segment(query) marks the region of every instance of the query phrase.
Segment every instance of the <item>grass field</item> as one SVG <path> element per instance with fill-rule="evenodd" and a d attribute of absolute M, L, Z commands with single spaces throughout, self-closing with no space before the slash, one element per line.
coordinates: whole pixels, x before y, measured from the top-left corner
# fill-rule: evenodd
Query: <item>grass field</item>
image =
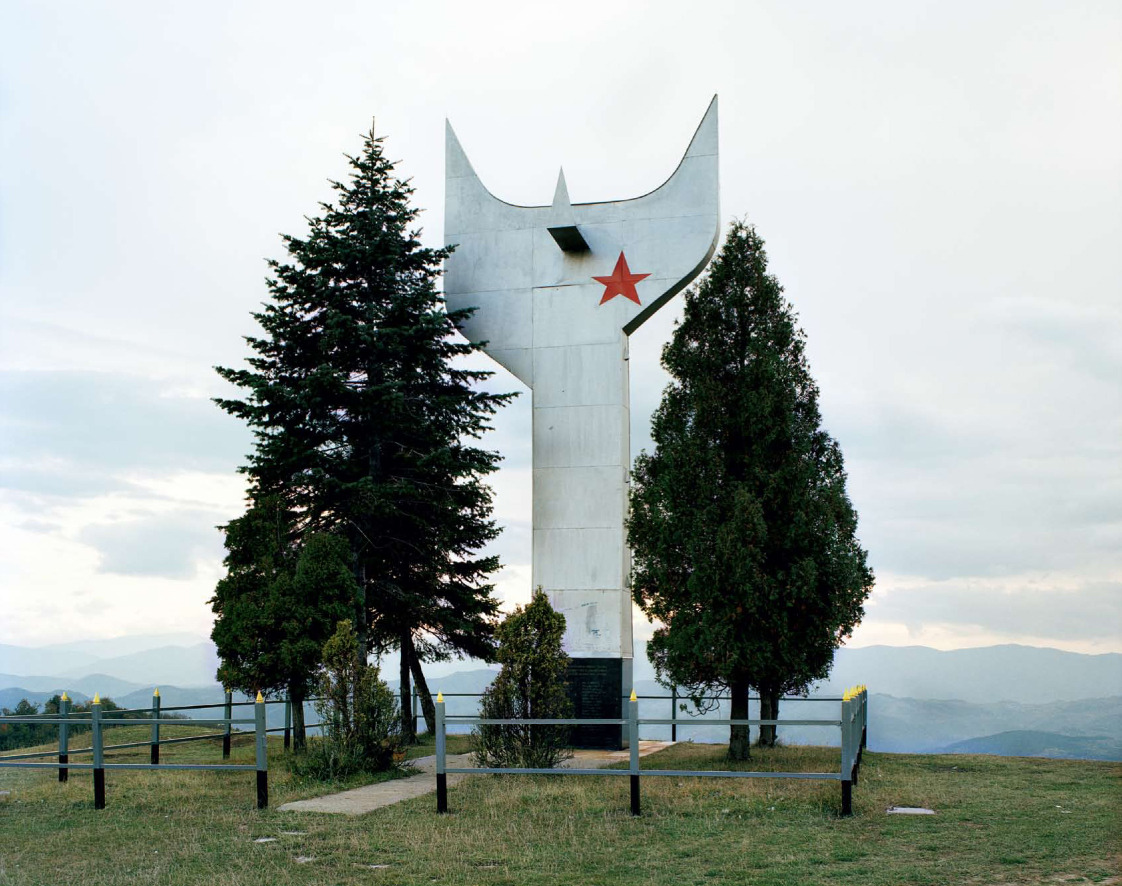
<path fill-rule="evenodd" d="M 107 772 L 107 809 L 94 811 L 90 773 L 76 772 L 61 786 L 53 770 L 0 770 L 0 789 L 12 792 L 0 801 L 0 883 L 4 886 L 171 884 L 318 884 L 668 884 L 1002 884 L 1105 883 L 1118 882 L 1122 827 L 1122 767 L 1117 764 L 972 756 L 866 755 L 851 818 L 839 818 L 840 791 L 836 782 L 651 778 L 643 780 L 643 817 L 629 816 L 627 778 L 475 776 L 450 790 L 451 815 L 437 816 L 432 795 L 358 817 L 279 812 L 280 803 L 326 792 L 323 787 L 288 775 L 279 742 L 270 746 L 270 810 L 256 811 L 253 772 Z M 830 770 L 837 766 L 837 749 L 783 748 L 754 752 L 749 769 Z M 644 768 L 726 768 L 719 746 L 682 744 L 643 760 Z M 167 762 L 220 762 L 217 741 L 166 746 L 161 754 Z M 934 817 L 887 816 L 891 805 L 924 805 L 938 810 Z M 237 738 L 232 762 L 252 762 L 252 738 Z M 144 727 L 113 730 L 113 741 L 144 738 Z M 143 762 L 147 751 L 113 756 Z M 463 737 L 452 737 L 451 751 L 463 750 Z"/>

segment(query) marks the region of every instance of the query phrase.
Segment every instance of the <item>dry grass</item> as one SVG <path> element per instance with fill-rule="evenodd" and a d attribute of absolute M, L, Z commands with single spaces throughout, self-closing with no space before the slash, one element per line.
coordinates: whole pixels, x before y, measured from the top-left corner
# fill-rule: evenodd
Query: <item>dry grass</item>
<path fill-rule="evenodd" d="M 89 774 L 72 773 L 70 784 L 58 785 L 53 771 L 21 772 L 0 769 L 0 787 L 13 792 L 0 806 L 0 885 L 78 883 L 84 886 L 211 884 L 602 884 L 635 883 L 890 884 L 1107 882 L 1117 874 L 1122 812 L 1118 764 L 977 757 L 868 755 L 854 797 L 855 817 L 839 818 L 840 788 L 833 782 L 656 778 L 643 779 L 643 817 L 629 816 L 627 778 L 475 776 L 450 791 L 451 815 L 438 816 L 431 796 L 357 817 L 280 813 L 276 805 L 323 791 L 318 785 L 295 781 L 284 769 L 279 746 L 272 749 L 270 786 L 273 809 L 254 810 L 253 773 L 171 772 L 108 772 L 107 809 L 94 811 Z M 782 748 L 756 753 L 748 768 L 829 771 L 837 765 L 836 749 Z M 644 768 L 726 768 L 720 747 L 684 744 L 643 760 Z M 218 746 L 210 742 L 164 748 L 165 760 L 219 759 Z M 890 805 L 926 805 L 939 814 L 922 818 L 884 815 Z M 252 760 L 251 742 L 235 742 L 235 762 Z"/>

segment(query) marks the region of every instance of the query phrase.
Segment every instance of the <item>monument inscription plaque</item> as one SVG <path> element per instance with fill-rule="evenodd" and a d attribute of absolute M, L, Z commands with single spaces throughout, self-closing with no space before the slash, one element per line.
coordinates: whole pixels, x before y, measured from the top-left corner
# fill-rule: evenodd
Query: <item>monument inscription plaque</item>
<path fill-rule="evenodd" d="M 713 254 L 719 237 L 717 102 L 715 96 L 676 170 L 661 187 L 633 200 L 571 204 L 563 172 L 558 178 L 552 205 L 524 207 L 502 202 L 482 185 L 449 124 L 446 134 L 445 243 L 457 246 L 445 265 L 445 295 L 449 309 L 475 308 L 460 330 L 532 390 L 532 583 L 548 592 L 552 605 L 566 617 L 565 649 L 575 662 L 570 676 L 575 702 L 586 717 L 620 717 L 632 682 L 632 639 L 629 554 L 624 533 L 630 466 L 628 336 L 698 275 Z M 620 747 L 620 729 L 611 743 Z"/>

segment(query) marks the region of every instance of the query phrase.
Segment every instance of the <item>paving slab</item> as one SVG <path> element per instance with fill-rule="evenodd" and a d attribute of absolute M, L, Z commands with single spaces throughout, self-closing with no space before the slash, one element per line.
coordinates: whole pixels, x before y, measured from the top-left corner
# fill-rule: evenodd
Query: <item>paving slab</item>
<path fill-rule="evenodd" d="M 411 761 L 418 774 L 412 776 L 365 786 L 320 797 L 286 803 L 278 807 L 282 811 L 358 815 L 365 814 L 380 808 L 435 792 L 435 754 Z M 630 751 L 588 750 L 576 750 L 572 758 L 560 765 L 566 768 L 600 768 L 629 760 Z M 446 765 L 451 768 L 472 767 L 472 754 L 460 754 L 446 756 Z M 640 757 L 668 748 L 673 742 L 651 741 L 640 741 Z M 449 788 L 461 782 L 468 774 L 448 774 L 447 781 Z"/>

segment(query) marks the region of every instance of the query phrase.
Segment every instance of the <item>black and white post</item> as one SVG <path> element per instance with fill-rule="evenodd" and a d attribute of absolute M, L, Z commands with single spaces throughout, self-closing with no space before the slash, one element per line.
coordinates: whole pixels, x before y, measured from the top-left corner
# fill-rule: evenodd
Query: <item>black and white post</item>
<path fill-rule="evenodd" d="M 448 809 L 447 792 L 446 758 L 445 727 L 445 704 L 442 693 L 438 693 L 436 704 L 435 739 L 437 806 L 438 813 L 447 813 Z"/>

